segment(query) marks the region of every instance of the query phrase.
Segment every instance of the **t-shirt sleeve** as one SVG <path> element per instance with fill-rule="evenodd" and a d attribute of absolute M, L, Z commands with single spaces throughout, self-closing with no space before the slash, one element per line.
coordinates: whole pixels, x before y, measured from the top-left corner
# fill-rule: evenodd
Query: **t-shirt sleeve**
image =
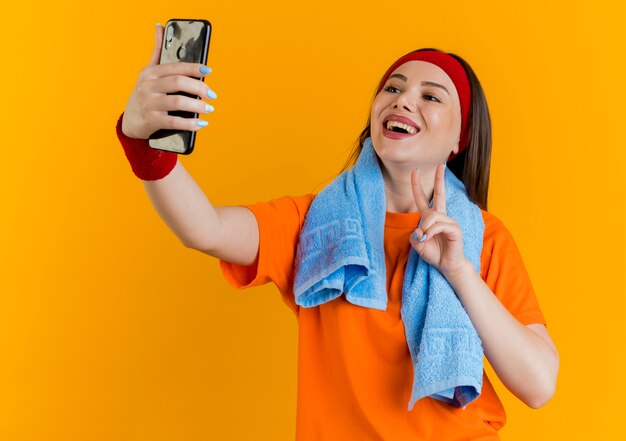
<path fill-rule="evenodd" d="M 528 273 L 524 264 L 519 250 L 512 235 L 502 222 L 490 213 L 483 211 L 483 216 L 485 223 L 483 250 L 481 257 L 481 276 L 500 301 L 517 320 L 524 325 L 533 324 L 547 324 L 540 307 Z"/>
<path fill-rule="evenodd" d="M 259 230 L 259 249 L 257 259 L 252 265 L 246 266 L 236 264 L 220 259 L 219 263 L 222 274 L 228 283 L 232 286 L 239 289 L 262 285 L 272 281 L 281 293 L 283 301 L 296 313 L 298 312 L 293 293 L 294 263 L 299 236 L 306 214 L 314 196 L 310 195 L 297 197 L 287 196 L 269 201 L 244 206 L 252 211 L 256 218 Z"/>

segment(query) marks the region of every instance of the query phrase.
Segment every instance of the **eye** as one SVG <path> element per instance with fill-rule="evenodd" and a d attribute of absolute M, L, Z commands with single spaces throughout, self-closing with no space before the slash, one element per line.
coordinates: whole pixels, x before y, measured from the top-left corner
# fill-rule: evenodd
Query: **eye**
<path fill-rule="evenodd" d="M 389 85 L 390 86 L 387 86 L 384 90 L 388 92 L 395 93 L 389 89 L 393 89 L 399 91 L 399 89 L 393 86 Z"/>
<path fill-rule="evenodd" d="M 425 99 L 426 97 L 428 101 L 432 101 L 431 100 L 427 98 L 431 97 L 429 98 L 435 98 L 433 99 L 437 102 L 442 102 L 439 99 L 432 95 L 429 95 L 428 94 L 424 95 Z"/>

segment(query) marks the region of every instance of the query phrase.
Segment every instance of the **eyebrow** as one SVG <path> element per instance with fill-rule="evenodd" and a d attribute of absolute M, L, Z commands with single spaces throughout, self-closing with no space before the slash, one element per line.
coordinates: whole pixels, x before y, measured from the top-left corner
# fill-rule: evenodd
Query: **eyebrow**
<path fill-rule="evenodd" d="M 421 85 L 426 86 L 430 86 L 437 87 L 443 89 L 446 93 L 450 94 L 448 90 L 442 85 L 441 84 L 429 81 L 423 81 L 422 80 Z M 407 81 L 407 77 L 401 74 L 393 74 L 388 78 L 392 78 L 396 77 L 406 82 Z"/>

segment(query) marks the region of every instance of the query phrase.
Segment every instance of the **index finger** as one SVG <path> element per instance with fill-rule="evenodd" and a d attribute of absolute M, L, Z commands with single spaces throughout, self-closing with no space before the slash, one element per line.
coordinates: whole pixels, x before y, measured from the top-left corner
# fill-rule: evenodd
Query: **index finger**
<path fill-rule="evenodd" d="M 424 191 L 422 186 L 418 170 L 414 169 L 411 173 L 411 185 L 414 198 L 419 212 L 423 214 L 427 212 L 430 208 Z"/>
<path fill-rule="evenodd" d="M 168 76 L 181 75 L 197 78 L 202 78 L 211 72 L 212 69 L 200 63 L 178 62 L 171 62 L 173 63 L 156 64 L 145 67 L 142 72 L 144 79 L 156 79 Z"/>
<path fill-rule="evenodd" d="M 158 65 L 160 58 L 161 47 L 163 36 L 163 28 L 161 24 L 157 22 L 155 29 L 155 45 L 148 65 Z"/>
<path fill-rule="evenodd" d="M 443 164 L 438 164 L 436 169 L 435 178 L 433 200 L 433 209 L 440 212 L 446 213 L 446 204 L 445 181 L 445 163 Z"/>

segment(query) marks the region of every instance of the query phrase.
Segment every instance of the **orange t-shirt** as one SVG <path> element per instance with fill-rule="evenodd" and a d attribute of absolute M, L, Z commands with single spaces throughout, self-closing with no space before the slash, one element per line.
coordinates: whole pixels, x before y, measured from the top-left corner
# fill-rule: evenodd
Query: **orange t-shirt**
<path fill-rule="evenodd" d="M 343 296 L 313 308 L 303 308 L 296 305 L 293 291 L 294 277 L 294 263 L 299 236 L 306 214 L 315 195 L 310 194 L 298 197 L 287 196 L 264 203 L 248 205 L 258 221 L 260 236 L 259 254 L 256 263 L 247 267 L 220 260 L 220 267 L 225 278 L 233 287 L 242 288 L 273 282 L 278 288 L 284 301 L 297 316 L 299 333 L 296 439 L 300 441 L 361 440 L 499 440 L 497 432 L 506 422 L 505 410 L 483 370 L 482 395 L 463 410 L 428 396 L 418 400 L 412 410 L 407 411 L 413 380 L 412 362 L 400 313 L 404 273 L 410 249 L 409 236 L 419 223 L 420 213 L 386 213 L 384 240 L 387 275 L 388 306 L 385 312 L 348 303 Z M 485 226 L 481 263 L 481 277 L 511 314 L 524 325 L 545 322 L 520 254 L 512 236 L 500 220 L 486 211 L 482 211 Z"/>

